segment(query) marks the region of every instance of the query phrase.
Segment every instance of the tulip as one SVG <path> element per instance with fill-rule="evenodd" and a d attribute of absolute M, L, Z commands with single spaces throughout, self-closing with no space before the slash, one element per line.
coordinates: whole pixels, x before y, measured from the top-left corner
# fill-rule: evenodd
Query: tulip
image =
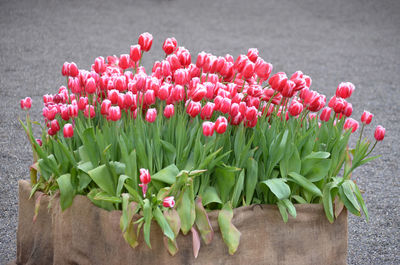
<path fill-rule="evenodd" d="M 245 55 L 239 55 L 235 62 L 234 63 L 234 67 L 237 71 L 241 73 L 243 70 L 243 69 L 247 63 L 247 61 L 249 61 L 248 57 Z"/>
<path fill-rule="evenodd" d="M 100 74 L 105 72 L 106 68 L 105 61 L 104 57 L 100 56 L 95 59 L 94 66 L 93 68 L 96 73 Z"/>
<path fill-rule="evenodd" d="M 213 123 L 209 121 L 204 121 L 202 125 L 203 131 L 204 136 L 212 136 L 214 132 L 214 123 Z"/>
<path fill-rule="evenodd" d="M 175 85 L 172 89 L 171 92 L 173 100 L 177 102 L 182 101 L 185 97 L 185 91 L 183 86 L 179 85 Z"/>
<path fill-rule="evenodd" d="M 173 208 L 175 204 L 174 197 L 175 196 L 168 196 L 170 197 L 165 197 L 163 201 L 163 206 L 169 208 Z"/>
<path fill-rule="evenodd" d="M 93 105 L 86 105 L 84 112 L 84 116 L 87 118 L 90 118 L 91 119 L 95 117 L 95 109 Z"/>
<path fill-rule="evenodd" d="M 329 107 L 325 107 L 322 111 L 320 116 L 320 120 L 323 121 L 328 122 L 330 119 L 332 109 Z"/>
<path fill-rule="evenodd" d="M 155 108 L 152 108 L 148 109 L 146 113 L 145 120 L 150 123 L 152 123 L 156 120 L 157 114 L 157 110 Z"/>
<path fill-rule="evenodd" d="M 107 119 L 114 121 L 117 121 L 121 119 L 121 110 L 119 106 L 111 106 L 108 111 L 108 114 Z"/>
<path fill-rule="evenodd" d="M 352 104 L 350 103 L 345 102 L 347 103 L 342 111 L 342 114 L 346 116 L 346 117 L 350 117 L 353 111 Z"/>
<path fill-rule="evenodd" d="M 88 98 L 86 97 L 80 97 L 78 101 L 78 106 L 79 110 L 85 110 L 85 109 L 88 104 Z"/>
<path fill-rule="evenodd" d="M 296 86 L 295 82 L 291 81 L 293 80 L 288 80 L 282 90 L 281 93 L 283 97 L 289 98 L 293 96 L 295 92 L 295 90 L 294 90 Z"/>
<path fill-rule="evenodd" d="M 101 105 L 101 109 L 100 113 L 103 115 L 108 115 L 109 111 L 110 108 L 112 103 L 111 102 L 109 99 L 104 99 Z"/>
<path fill-rule="evenodd" d="M 141 57 L 141 46 L 137 44 L 138 45 L 132 45 L 130 48 L 130 58 L 134 63 L 135 61 L 135 63 L 139 61 Z"/>
<path fill-rule="evenodd" d="M 214 111 L 215 105 L 215 104 L 211 102 L 207 102 L 205 106 L 202 108 L 200 116 L 202 120 L 207 120 L 211 119 L 212 116 Z"/>
<path fill-rule="evenodd" d="M 177 40 L 173 37 L 171 38 L 167 38 L 164 42 L 162 48 L 167 55 L 168 55 L 174 52 L 177 47 Z"/>
<path fill-rule="evenodd" d="M 155 92 L 152 90 L 147 90 L 144 95 L 144 104 L 148 106 L 149 106 L 155 103 L 156 101 Z"/>
<path fill-rule="evenodd" d="M 299 115 L 303 110 L 303 105 L 299 102 L 295 100 L 293 100 L 290 105 L 288 109 L 288 110 L 290 114 L 290 115 L 295 116 Z"/>
<path fill-rule="evenodd" d="M 268 82 L 272 89 L 277 90 L 275 91 L 281 92 L 284 87 L 285 86 L 287 81 L 287 77 L 285 73 L 283 72 L 279 72 L 275 74 L 268 80 Z"/>
<path fill-rule="evenodd" d="M 50 126 L 51 130 L 56 133 L 60 130 L 60 126 L 58 120 L 55 119 L 51 121 Z"/>
<path fill-rule="evenodd" d="M 198 102 L 191 101 L 188 105 L 186 110 L 187 114 L 193 118 L 197 116 L 200 113 L 201 109 L 201 104 Z"/>
<path fill-rule="evenodd" d="M 111 102 L 111 104 L 117 104 L 118 100 L 119 91 L 115 89 L 111 89 L 113 90 L 109 90 L 108 93 L 108 98 Z"/>
<path fill-rule="evenodd" d="M 256 63 L 257 59 L 259 55 L 259 53 L 258 49 L 254 48 L 249 48 L 248 51 L 247 56 L 251 62 L 252 61 L 254 63 Z"/>
<path fill-rule="evenodd" d="M 77 101 L 72 101 L 73 104 L 68 105 L 68 106 L 70 117 L 73 117 L 74 118 L 78 116 L 78 110 L 79 112 L 78 106 L 76 102 Z"/>
<path fill-rule="evenodd" d="M 138 39 L 138 43 L 140 46 L 142 51 L 148 52 L 151 48 L 153 41 L 153 37 L 150 33 L 146 32 L 140 35 Z"/>
<path fill-rule="evenodd" d="M 182 66 L 186 67 L 190 65 L 191 61 L 191 55 L 189 51 L 183 47 L 179 47 L 175 52 Z"/>
<path fill-rule="evenodd" d="M 114 79 L 114 88 L 120 92 L 122 92 L 126 90 L 127 88 L 127 80 L 125 76 L 119 76 Z"/>
<path fill-rule="evenodd" d="M 273 67 L 272 64 L 266 62 L 260 58 L 256 61 L 255 66 L 255 72 L 259 78 L 266 80 L 269 76 L 271 72 Z"/>
<path fill-rule="evenodd" d="M 68 106 L 64 105 L 62 106 L 61 107 L 61 117 L 64 121 L 68 121 L 70 118 L 69 110 Z"/>
<path fill-rule="evenodd" d="M 342 113 L 346 105 L 344 104 L 346 104 L 344 99 L 342 98 L 336 98 L 335 102 L 333 106 L 333 110 L 337 113 Z"/>
<path fill-rule="evenodd" d="M 74 130 L 72 124 L 68 123 L 66 124 L 65 124 L 63 128 L 63 132 L 64 138 L 71 138 L 74 134 Z"/>
<path fill-rule="evenodd" d="M 166 77 L 171 75 L 172 74 L 171 67 L 170 63 L 166 60 L 163 60 L 161 63 L 161 71 L 163 76 Z"/>
<path fill-rule="evenodd" d="M 377 142 L 378 141 L 382 141 L 384 139 L 385 133 L 385 128 L 380 125 L 378 125 L 375 130 L 374 136 Z"/>
<path fill-rule="evenodd" d="M 92 94 L 96 92 L 96 84 L 95 79 L 91 77 L 86 80 L 85 89 L 85 90 L 88 94 Z"/>
<path fill-rule="evenodd" d="M 253 76 L 254 72 L 255 66 L 253 62 L 248 61 L 244 67 L 243 68 L 242 72 L 241 72 L 243 75 L 245 79 L 247 79 Z"/>
<path fill-rule="evenodd" d="M 201 84 L 197 84 L 196 88 L 191 96 L 192 100 L 196 102 L 198 102 L 200 101 L 206 96 L 207 92 L 207 88 L 203 85 Z"/>
<path fill-rule="evenodd" d="M 150 183 L 151 179 L 151 177 L 149 173 L 149 170 L 147 169 L 141 168 L 140 171 L 140 179 L 141 183 L 146 184 Z"/>
<path fill-rule="evenodd" d="M 350 118 L 346 119 L 346 120 L 344 124 L 344 127 L 342 127 L 346 130 L 351 129 L 353 134 L 356 130 L 357 130 L 359 125 L 357 121 L 351 118 Z"/>
<path fill-rule="evenodd" d="M 252 107 L 248 107 L 246 110 L 245 116 L 248 121 L 254 121 L 252 120 L 256 119 L 257 114 L 257 110 L 253 105 Z"/>
<path fill-rule="evenodd" d="M 176 54 L 173 54 L 169 55 L 166 59 L 170 64 L 172 72 L 173 71 L 174 71 L 182 67 L 182 66 L 177 55 Z"/>
<path fill-rule="evenodd" d="M 39 146 L 43 146 L 41 145 L 43 144 L 41 139 L 36 139 L 36 143 L 37 142 Z"/>
<path fill-rule="evenodd" d="M 364 111 L 361 117 L 361 121 L 362 123 L 367 125 L 371 123 L 373 116 L 374 115 L 367 111 Z"/>
<path fill-rule="evenodd" d="M 174 106 L 173 104 L 169 104 L 165 107 L 164 112 L 164 116 L 168 119 L 174 115 Z"/>
<path fill-rule="evenodd" d="M 222 98 L 219 109 L 221 112 L 225 114 L 229 112 L 231 107 L 231 100 L 228 98 Z M 217 104 L 216 102 L 215 104 Z"/>
<path fill-rule="evenodd" d="M 120 55 L 118 66 L 122 69 L 124 70 L 130 67 L 130 58 L 128 54 L 124 54 Z"/>
<path fill-rule="evenodd" d="M 77 77 L 79 73 L 79 71 L 77 65 L 73 62 L 69 64 L 68 67 L 68 75 L 72 77 Z"/>
<path fill-rule="evenodd" d="M 64 62 L 63 67 L 62 65 L 62 70 L 61 72 L 63 76 L 68 76 L 69 74 L 69 64 L 68 62 Z"/>
<path fill-rule="evenodd" d="M 21 99 L 20 103 L 21 109 L 25 110 L 29 110 L 31 107 L 31 105 L 32 101 L 30 97 L 26 97 L 25 99 Z"/>
<path fill-rule="evenodd" d="M 196 61 L 196 65 L 198 68 L 202 68 L 205 62 L 205 60 L 208 56 L 206 52 L 203 51 L 199 53 Z"/>
<path fill-rule="evenodd" d="M 336 93 L 336 97 L 339 97 L 345 99 L 351 96 L 351 95 L 355 89 L 355 87 L 352 83 L 348 82 L 341 82 L 337 88 Z"/>
<path fill-rule="evenodd" d="M 174 80 L 176 84 L 181 85 L 185 85 L 187 83 L 188 75 L 187 71 L 183 69 L 179 69 L 174 72 Z"/>
<path fill-rule="evenodd" d="M 216 121 L 214 125 L 214 129 L 218 134 L 222 134 L 226 131 L 228 123 L 227 119 L 225 117 L 221 116 L 216 120 Z"/>
<path fill-rule="evenodd" d="M 167 84 L 163 84 L 159 89 L 157 95 L 157 97 L 161 100 L 166 100 L 168 98 L 169 94 L 169 86 L 171 86 Z"/>

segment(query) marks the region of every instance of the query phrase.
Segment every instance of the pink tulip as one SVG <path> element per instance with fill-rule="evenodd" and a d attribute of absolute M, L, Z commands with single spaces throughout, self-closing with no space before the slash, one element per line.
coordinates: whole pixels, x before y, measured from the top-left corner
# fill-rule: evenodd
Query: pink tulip
<path fill-rule="evenodd" d="M 104 57 L 100 56 L 95 59 L 94 66 L 93 68 L 96 73 L 100 74 L 105 72 L 106 68 L 105 61 Z"/>
<path fill-rule="evenodd" d="M 336 93 L 336 97 L 339 97 L 345 99 L 351 96 L 351 95 L 355 89 L 355 86 L 350 82 L 341 82 L 337 88 Z"/>
<path fill-rule="evenodd" d="M 61 72 L 63 76 L 68 76 L 69 74 L 69 64 L 68 62 L 64 62 L 64 64 L 63 64 Z"/>
<path fill-rule="evenodd" d="M 144 104 L 148 106 L 153 105 L 156 101 L 155 92 L 152 90 L 147 90 L 144 95 Z"/>
<path fill-rule="evenodd" d="M 153 41 L 153 37 L 150 33 L 146 32 L 140 35 L 138 39 L 138 43 L 140 46 L 142 51 L 148 52 L 151 48 Z"/>
<path fill-rule="evenodd" d="M 89 118 L 91 119 L 95 117 L 95 109 L 93 105 L 86 105 L 84 112 L 84 116 L 87 118 Z M 90 117 L 89 116 L 90 113 Z"/>
<path fill-rule="evenodd" d="M 31 107 L 31 105 L 32 101 L 30 97 L 26 97 L 25 99 L 21 99 L 20 103 L 21 109 L 25 110 L 29 110 Z"/>
<path fill-rule="evenodd" d="M 151 177 L 148 169 L 140 168 L 140 178 L 139 176 L 141 183 L 146 184 L 150 183 L 151 179 Z"/>
<path fill-rule="evenodd" d="M 201 112 L 200 116 L 202 120 L 207 120 L 211 119 L 212 116 L 214 111 L 215 105 L 215 104 L 211 102 L 207 102 L 203 107 L 201 111 Z"/>
<path fill-rule="evenodd" d="M 104 99 L 101 105 L 101 111 L 100 111 L 102 115 L 108 115 L 110 107 L 111 107 L 111 101 L 108 99 Z"/>
<path fill-rule="evenodd" d="M 246 119 L 249 121 L 254 121 L 252 120 L 256 119 L 257 113 L 257 109 L 253 106 L 248 108 L 247 109 L 245 115 Z"/>
<path fill-rule="evenodd" d="M 329 107 L 325 107 L 322 111 L 320 116 L 320 120 L 323 121 L 328 122 L 330 120 L 331 114 L 332 109 Z"/>
<path fill-rule="evenodd" d="M 193 101 L 198 102 L 202 100 L 206 95 L 207 93 L 207 88 L 203 85 L 198 83 L 191 97 Z"/>
<path fill-rule="evenodd" d="M 248 61 L 244 67 L 242 71 L 242 73 L 245 79 L 247 79 L 253 76 L 254 72 L 255 66 L 253 62 Z"/>
<path fill-rule="evenodd" d="M 92 78 L 88 78 L 86 81 L 85 87 L 85 91 L 89 94 L 94 94 L 96 91 L 96 84 L 95 79 L 91 77 Z"/>
<path fill-rule="evenodd" d="M 374 135 L 374 136 L 377 142 L 378 141 L 382 141 L 384 139 L 385 133 L 385 128 L 380 125 L 379 124 L 376 128 Z"/>
<path fill-rule="evenodd" d="M 43 144 L 41 139 L 36 139 L 36 143 L 37 142 L 39 146 L 43 146 L 41 145 Z"/>
<path fill-rule="evenodd" d="M 228 98 L 222 98 L 219 109 L 222 113 L 226 114 L 229 113 L 231 106 L 231 100 Z M 216 102 L 215 104 L 217 104 Z"/>
<path fill-rule="evenodd" d="M 108 93 L 108 98 L 111 102 L 111 104 L 117 104 L 118 100 L 119 91 L 115 89 L 111 89 L 113 90 L 109 90 Z"/>
<path fill-rule="evenodd" d="M 58 120 L 55 119 L 51 121 L 50 126 L 51 130 L 56 133 L 60 130 L 60 126 Z"/>
<path fill-rule="evenodd" d="M 119 59 L 118 66 L 122 69 L 124 70 L 130 67 L 130 58 L 128 54 L 122 54 Z"/>
<path fill-rule="evenodd" d="M 73 62 L 69 64 L 68 67 L 68 75 L 72 77 L 77 77 L 79 73 L 79 71 L 77 65 Z"/>
<path fill-rule="evenodd" d="M 162 48 L 167 55 L 168 55 L 174 52 L 177 47 L 177 40 L 173 37 L 171 38 L 167 38 L 164 42 Z"/>
<path fill-rule="evenodd" d="M 351 103 L 347 103 L 346 101 L 347 105 L 346 103 L 345 106 L 342 112 L 342 114 L 346 116 L 346 117 L 350 117 L 353 111 L 353 108 Z"/>
<path fill-rule="evenodd" d="M 173 208 L 175 204 L 174 197 L 172 196 L 168 196 L 170 197 L 165 197 L 163 201 L 163 206 L 169 208 Z"/>
<path fill-rule="evenodd" d="M 64 138 L 71 138 L 74 134 L 74 130 L 72 124 L 68 123 L 66 124 L 65 124 L 63 128 L 63 132 Z"/>
<path fill-rule="evenodd" d="M 346 103 L 344 99 L 342 98 L 336 98 L 335 102 L 332 108 L 333 108 L 333 110 L 337 113 L 342 113 L 346 105 Z"/>
<path fill-rule="evenodd" d="M 259 55 L 259 53 L 258 49 L 254 48 L 249 48 L 248 51 L 247 56 L 251 62 L 256 63 L 257 59 Z"/>
<path fill-rule="evenodd" d="M 300 114 L 303 110 L 303 105 L 299 102 L 295 100 L 293 100 L 290 105 L 288 109 L 289 112 L 291 116 L 296 116 Z"/>
<path fill-rule="evenodd" d="M 225 117 L 221 116 L 216 120 L 216 121 L 214 125 L 214 129 L 218 134 L 222 134 L 226 131 L 228 123 L 227 119 Z"/>
<path fill-rule="evenodd" d="M 367 111 L 364 111 L 361 117 L 361 121 L 362 123 L 367 125 L 371 123 L 373 116 L 374 115 Z"/>
<path fill-rule="evenodd" d="M 155 108 L 152 108 L 148 109 L 146 113 L 145 120 L 150 123 L 152 123 L 156 120 L 157 114 L 157 110 Z"/>
<path fill-rule="evenodd" d="M 202 125 L 203 131 L 204 136 L 212 136 L 214 132 L 214 123 L 213 123 L 209 121 L 204 121 Z"/>
<path fill-rule="evenodd" d="M 187 83 L 188 79 L 188 74 L 186 70 L 184 69 L 179 69 L 174 72 L 174 80 L 176 84 L 181 85 L 185 85 Z"/>
<path fill-rule="evenodd" d="M 130 48 L 130 58 L 134 63 L 135 61 L 135 63 L 139 61 L 141 57 L 141 46 L 137 44 L 136 45 L 132 45 Z"/>
<path fill-rule="evenodd" d="M 277 90 L 275 91 L 281 92 L 285 85 L 286 85 L 287 81 L 287 75 L 283 72 L 278 72 L 271 77 L 268 82 L 272 89 Z"/>
<path fill-rule="evenodd" d="M 184 86 L 179 85 L 175 85 L 172 89 L 171 91 L 172 97 L 174 101 L 178 102 L 183 100 L 185 96 L 185 91 L 183 87 Z"/>
<path fill-rule="evenodd" d="M 266 62 L 260 58 L 256 61 L 255 66 L 255 72 L 259 78 L 263 79 L 264 80 L 268 79 L 273 67 L 272 64 Z"/>
<path fill-rule="evenodd" d="M 197 116 L 200 113 L 201 109 L 201 104 L 198 102 L 191 101 L 188 105 L 186 110 L 187 114 L 193 118 Z"/>
<path fill-rule="evenodd" d="M 168 119 L 174 115 L 174 105 L 172 104 L 170 104 L 166 106 L 164 110 L 164 116 Z"/>
<path fill-rule="evenodd" d="M 109 107 L 107 119 L 114 121 L 117 121 L 121 119 L 121 110 L 119 106 L 113 106 Z"/>
<path fill-rule="evenodd" d="M 61 117 L 64 121 L 68 121 L 70 118 L 69 109 L 67 105 L 64 105 L 60 107 L 61 110 L 60 115 L 61 113 Z"/>
<path fill-rule="evenodd" d="M 88 98 L 86 97 L 80 97 L 78 101 L 78 106 L 79 110 L 85 110 L 85 109 L 88 104 Z"/>
<path fill-rule="evenodd" d="M 351 129 L 352 133 L 353 133 L 358 129 L 359 125 L 357 121 L 351 118 L 350 118 L 346 119 L 346 120 L 344 124 L 344 127 L 342 127 L 346 130 Z"/>

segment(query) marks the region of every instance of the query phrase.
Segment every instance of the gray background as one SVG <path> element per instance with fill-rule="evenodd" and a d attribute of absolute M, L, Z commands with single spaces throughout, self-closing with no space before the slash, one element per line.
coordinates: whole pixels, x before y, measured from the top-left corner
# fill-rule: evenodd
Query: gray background
<path fill-rule="evenodd" d="M 152 50 L 144 59 L 146 67 L 163 56 L 161 45 L 166 37 L 175 36 L 180 44 L 191 50 L 193 60 L 202 49 L 220 56 L 230 52 L 234 57 L 252 47 L 260 49 L 260 56 L 274 65 L 274 72 L 286 71 L 290 74 L 299 69 L 313 78 L 313 88 L 331 97 L 340 81 L 352 81 L 356 86 L 355 92 L 350 100 L 354 107 L 354 118 L 358 119 L 365 108 L 375 114 L 372 124 L 366 131 L 371 140 L 375 125 L 381 124 L 388 130 L 385 139 L 376 149 L 375 154 L 383 154 L 379 161 L 364 166 L 352 175 L 363 191 L 370 213 L 370 222 L 351 216 L 349 220 L 349 255 L 348 260 L 350 264 L 400 264 L 399 193 L 398 141 L 399 133 L 400 33 L 400 1 L 341 0 L 329 1 L 318 0 L 296 1 L 243 1 L 239 0 L 211 1 L 95 1 L 85 2 L 77 1 L 0 1 L 0 229 L 0 264 L 15 258 L 16 251 L 17 202 L 17 180 L 28 177 L 28 167 L 32 161 L 30 147 L 17 118 L 24 115 L 19 106 L 19 98 L 31 96 L 34 103 L 31 112 L 35 120 L 41 120 L 41 96 L 46 93 L 55 93 L 66 81 L 60 74 L 63 61 L 75 61 L 80 68 L 88 69 L 96 56 L 127 53 L 131 44 L 135 44 L 140 33 L 148 31 L 155 37 Z"/>

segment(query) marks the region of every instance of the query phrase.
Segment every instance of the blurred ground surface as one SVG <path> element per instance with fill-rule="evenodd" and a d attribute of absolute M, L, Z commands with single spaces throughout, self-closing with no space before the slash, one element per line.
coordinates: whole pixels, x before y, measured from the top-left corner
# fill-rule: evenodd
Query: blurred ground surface
<path fill-rule="evenodd" d="M 1 1 L 0 6 L 0 217 L 0 265 L 16 257 L 17 197 L 17 180 L 27 176 L 31 158 L 30 148 L 17 118 L 23 114 L 19 108 L 19 99 L 26 96 L 32 96 L 34 103 L 32 110 L 35 120 L 40 120 L 41 96 L 46 93 L 55 93 L 65 80 L 60 73 L 63 61 L 75 61 L 81 68 L 88 69 L 96 56 L 129 53 L 130 45 L 136 43 L 139 34 L 146 31 L 151 32 L 155 37 L 151 53 L 145 55 L 145 66 L 163 56 L 161 45 L 166 37 L 175 36 L 180 44 L 189 49 L 195 59 L 197 53 L 203 50 L 219 55 L 229 53 L 236 56 L 251 47 L 257 47 L 262 57 L 274 65 L 274 72 L 302 70 L 313 78 L 312 88 L 331 96 L 340 81 L 351 81 L 357 86 L 351 101 L 355 109 L 354 116 L 358 120 L 364 108 L 375 114 L 372 126 L 366 130 L 371 138 L 375 125 L 382 124 L 387 128 L 387 134 L 383 143 L 378 145 L 375 154 L 383 154 L 378 162 L 365 166 L 353 175 L 362 189 L 370 212 L 370 223 L 361 218 L 349 217 L 349 264 L 400 264 L 400 252 L 399 147 L 398 140 L 400 129 L 399 119 L 400 75 L 400 1 L 346 0 L 325 1 L 321 0 L 291 1 L 276 0 L 268 1 L 214 0 L 198 1 L 165 1 L 161 0 L 145 1 L 34 1 Z"/>

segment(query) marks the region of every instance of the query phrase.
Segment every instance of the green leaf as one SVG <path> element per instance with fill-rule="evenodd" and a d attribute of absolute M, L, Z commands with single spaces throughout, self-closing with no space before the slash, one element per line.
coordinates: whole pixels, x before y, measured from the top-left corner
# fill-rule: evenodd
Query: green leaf
<path fill-rule="evenodd" d="M 153 211 L 153 215 L 155 219 L 159 225 L 163 232 L 165 236 L 171 240 L 174 240 L 175 238 L 174 232 L 172 230 L 162 212 L 159 207 L 156 207 Z"/>
<path fill-rule="evenodd" d="M 102 191 L 98 193 L 92 198 L 95 200 L 104 201 L 114 203 L 121 203 L 122 201 L 120 197 L 113 196 L 103 191 Z"/>
<path fill-rule="evenodd" d="M 285 199 L 281 201 L 283 202 L 283 203 L 287 209 L 290 215 L 292 215 L 295 219 L 297 214 L 296 211 L 296 210 L 292 202 L 288 199 Z"/>
<path fill-rule="evenodd" d="M 147 245 L 151 248 L 150 238 L 150 234 L 152 215 L 152 211 L 150 202 L 147 198 L 146 200 L 145 198 L 143 207 L 144 221 L 144 231 L 143 229 L 144 234 L 144 238 Z"/>
<path fill-rule="evenodd" d="M 352 185 L 351 183 L 355 195 L 359 203 L 360 204 L 366 218 L 367 222 L 369 221 L 369 216 L 367 208 L 363 199 L 360 191 L 357 185 L 353 182 L 352 181 Z"/>
<path fill-rule="evenodd" d="M 104 192 L 99 189 L 95 188 L 97 189 L 92 189 L 87 195 L 87 196 L 92 203 L 98 207 L 106 210 L 109 211 L 115 210 L 113 203 L 107 201 L 103 201 L 95 200 L 94 198 L 98 193 L 102 192 Z"/>
<path fill-rule="evenodd" d="M 202 200 L 200 196 L 196 199 L 195 206 L 195 212 L 196 214 L 195 223 L 197 227 L 200 232 L 202 238 L 205 243 L 206 244 L 210 244 L 213 238 L 214 234 L 214 232 L 209 219 L 207 213 L 202 204 Z"/>
<path fill-rule="evenodd" d="M 218 217 L 218 222 L 224 242 L 228 247 L 230 256 L 231 255 L 233 255 L 236 251 L 239 245 L 241 234 L 239 230 L 232 224 L 233 212 L 232 208 L 229 203 L 226 203 L 220 211 Z"/>
<path fill-rule="evenodd" d="M 307 159 L 302 161 L 301 168 L 301 175 L 305 176 L 308 179 L 312 182 L 316 182 L 321 180 L 327 176 L 331 165 L 331 159 Z"/>
<path fill-rule="evenodd" d="M 353 193 L 352 186 L 349 182 L 353 182 L 350 180 L 346 180 L 348 181 L 344 181 L 344 183 L 342 185 L 343 191 L 347 198 L 354 207 L 359 212 L 361 210 L 359 205 Z"/>
<path fill-rule="evenodd" d="M 116 194 L 115 186 L 113 178 L 109 170 L 106 166 L 107 165 L 102 165 L 100 166 L 89 171 L 88 170 L 88 174 L 92 179 L 101 189 L 105 191 L 109 194 L 111 195 Z"/>
<path fill-rule="evenodd" d="M 261 181 L 260 183 L 266 185 L 276 197 L 280 200 L 286 199 L 289 198 L 290 194 L 290 187 L 286 184 L 284 179 L 279 178 L 275 178 L 273 179 L 269 179 L 265 181 Z"/>
<path fill-rule="evenodd" d="M 249 158 L 247 162 L 246 169 L 245 191 L 246 201 L 246 205 L 250 205 L 253 197 L 256 186 L 258 179 L 258 165 L 257 161 L 252 158 Z"/>
<path fill-rule="evenodd" d="M 232 207 L 235 208 L 237 207 L 240 197 L 241 193 L 242 194 L 244 182 L 244 171 L 243 169 L 240 173 L 235 185 L 232 196 Z"/>
<path fill-rule="evenodd" d="M 117 187 L 116 194 L 117 197 L 121 195 L 121 192 L 123 187 L 126 180 L 127 179 L 130 177 L 126 175 L 120 175 L 119 178 Z"/>
<path fill-rule="evenodd" d="M 302 204 L 308 204 L 308 203 L 305 199 L 298 195 L 292 195 L 291 197 L 299 203 Z"/>
<path fill-rule="evenodd" d="M 287 209 L 283 202 L 279 200 L 277 201 L 277 205 L 283 219 L 284 223 L 287 223 L 288 219 L 288 216 Z"/>
<path fill-rule="evenodd" d="M 183 194 L 179 196 L 179 197 L 176 203 L 176 208 L 180 218 L 181 222 L 181 230 L 184 235 L 185 235 L 189 232 L 195 221 L 195 208 L 193 198 L 190 193 L 190 187 L 186 187 L 182 192 Z"/>
<path fill-rule="evenodd" d="M 223 204 L 222 203 L 222 202 L 218 195 L 216 188 L 212 186 L 207 186 L 207 187 L 204 192 L 203 197 L 203 205 L 206 206 L 211 203 Z"/>
<path fill-rule="evenodd" d="M 96 139 L 94 132 L 94 129 L 95 128 L 91 127 L 86 129 L 83 133 L 82 137 L 82 141 L 90 161 L 91 161 L 94 166 L 98 166 L 100 159 L 100 155 Z"/>
<path fill-rule="evenodd" d="M 333 202 L 331 191 L 332 189 L 337 188 L 337 184 L 333 182 L 329 182 L 331 183 L 326 184 L 323 190 L 323 198 L 322 196 L 324 208 L 327 218 L 329 221 L 329 222 L 333 223 L 334 219 L 333 210 Z"/>
<path fill-rule="evenodd" d="M 314 184 L 306 178 L 301 175 L 296 173 L 297 172 L 291 172 L 288 174 L 288 178 L 289 182 L 291 180 L 303 188 L 315 195 L 322 197 L 322 193 L 320 189 Z"/>
<path fill-rule="evenodd" d="M 235 171 L 228 169 L 230 168 L 221 167 L 217 167 L 214 172 L 214 176 L 216 180 L 216 187 L 218 191 L 223 202 L 227 202 L 229 198 L 231 191 L 235 184 Z"/>
<path fill-rule="evenodd" d="M 116 174 L 119 175 L 125 174 L 126 165 L 123 163 L 116 161 L 110 161 L 109 163 L 114 169 Z"/>
<path fill-rule="evenodd" d="M 303 160 L 310 159 L 325 159 L 329 158 L 330 154 L 329 152 L 324 152 L 320 151 L 318 152 L 313 152 L 305 157 L 304 156 Z"/>
<path fill-rule="evenodd" d="M 55 181 L 57 181 L 60 191 L 60 202 L 61 208 L 63 211 L 72 205 L 73 200 L 75 196 L 75 192 L 71 182 L 71 174 L 66 174 L 62 175 Z"/>
<path fill-rule="evenodd" d="M 166 183 L 170 185 L 174 184 L 176 180 L 176 176 L 178 175 L 179 171 L 175 164 L 172 164 L 164 168 L 155 174 L 151 176 L 152 180 L 155 180 L 160 181 Z"/>
<path fill-rule="evenodd" d="M 167 163 L 171 164 L 175 162 L 176 154 L 176 150 L 175 146 L 168 142 L 163 140 L 159 140 L 161 141 L 161 144 L 164 150 L 164 154 L 166 155 L 167 159 Z"/>

